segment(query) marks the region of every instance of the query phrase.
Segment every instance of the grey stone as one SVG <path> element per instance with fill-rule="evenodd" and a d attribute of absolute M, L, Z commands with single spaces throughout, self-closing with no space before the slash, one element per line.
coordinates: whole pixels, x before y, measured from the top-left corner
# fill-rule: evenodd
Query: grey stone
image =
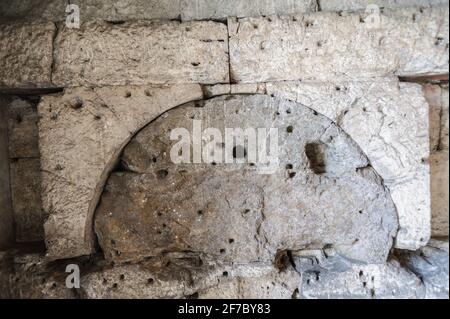
<path fill-rule="evenodd" d="M 98 19 L 109 21 L 117 21 L 145 19 L 176 19 L 180 17 L 180 0 L 135 0 L 131 1 L 127 0 L 116 1 L 94 0 L 71 0 L 70 3 L 78 5 L 80 10 L 80 20 L 83 22 Z M 13 2 L 4 1 L 0 2 L 0 18 L 7 20 L 29 20 L 44 19 L 52 21 L 65 21 L 67 16 L 66 9 L 68 2 L 57 0 L 16 0 Z"/>
<path fill-rule="evenodd" d="M 302 282 L 299 292 L 301 298 L 308 299 L 419 299 L 425 297 L 425 288 L 420 279 L 411 272 L 406 269 L 402 268 L 399 262 L 392 259 L 389 263 L 376 265 L 354 265 L 350 270 L 342 272 L 323 271 L 305 272 L 302 277 Z"/>
<path fill-rule="evenodd" d="M 299 104 L 259 95 L 249 96 L 226 96 L 205 101 L 203 108 L 192 103 L 170 111 L 154 121 L 133 138 L 125 149 L 121 158 L 123 170 L 112 174 L 108 181 L 95 216 L 95 229 L 106 259 L 117 262 L 135 261 L 169 251 L 189 251 L 202 252 L 222 261 L 241 263 L 272 260 L 279 250 L 319 249 L 331 244 L 339 254 L 354 260 L 379 263 L 385 261 L 397 231 L 397 217 L 393 203 L 380 178 L 370 166 L 366 157 L 349 137 L 328 119 Z M 214 127 L 224 133 L 225 128 L 278 128 L 279 161 L 268 175 L 265 165 L 254 159 L 242 163 L 226 164 L 215 158 L 216 163 L 190 164 L 174 164 L 170 157 L 171 147 L 176 143 L 169 138 L 172 129 L 181 128 L 192 130 L 193 119 L 202 121 L 202 128 Z M 229 142 L 225 149 L 230 151 L 235 146 Z"/>
<path fill-rule="evenodd" d="M 400 228 L 396 240 L 397 248 L 415 250 L 426 245 L 430 237 L 430 172 L 428 160 L 429 154 L 429 107 L 420 85 L 409 83 L 399 83 L 397 79 L 389 79 L 383 78 L 364 81 L 342 81 L 316 82 L 312 81 L 267 83 L 267 94 L 296 101 L 328 117 L 344 130 L 361 148 L 368 157 L 371 164 L 380 175 L 389 190 L 398 212 Z"/>
<path fill-rule="evenodd" d="M 358 11 L 365 10 L 369 4 L 376 5 L 380 7 L 380 9 L 385 8 L 397 8 L 417 6 L 418 7 L 427 7 L 441 5 L 448 5 L 449 1 L 447 0 L 370 0 L 320 0 L 320 7 L 322 11 Z"/>
<path fill-rule="evenodd" d="M 409 252 L 405 251 L 399 253 L 401 257 L 403 264 L 418 276 L 423 282 L 426 288 L 425 298 L 430 299 L 449 299 L 449 248 L 448 239 L 444 240 L 431 240 L 428 245 L 415 252 Z"/>
<path fill-rule="evenodd" d="M 6 24 L 0 23 L 0 71 L 0 88 L 30 88 L 51 87 L 51 72 L 53 59 L 52 55 L 53 45 L 53 38 L 57 29 L 54 24 L 50 22 L 27 22 L 25 23 L 18 23 Z"/>
<path fill-rule="evenodd" d="M 21 159 L 13 160 L 10 165 L 12 202 L 14 213 L 15 229 L 17 242 L 29 242 L 44 240 L 44 231 L 43 227 L 46 214 L 43 211 L 41 197 L 41 187 L 40 162 L 39 158 L 32 158 L 30 159 Z"/>
<path fill-rule="evenodd" d="M 440 74 L 448 74 L 448 13 L 448 6 L 440 6 L 425 9 L 411 8 L 384 11 L 379 26 L 364 21 L 359 14 L 340 15 L 336 13 L 322 12 L 304 15 L 260 17 L 256 18 L 229 19 L 231 75 L 232 81 L 250 83 L 259 82 L 313 79 L 327 81 L 331 78 L 358 79 L 379 76 L 395 75 L 402 76 Z"/>
<path fill-rule="evenodd" d="M 80 29 L 72 29 L 62 26 L 55 41 L 53 82 L 59 86 L 90 86 L 164 84 L 173 83 L 203 83 L 207 84 L 224 83 L 229 82 L 228 45 L 227 27 L 223 24 L 209 21 L 205 22 L 198 22 L 180 23 L 176 21 L 165 22 L 143 21 L 122 23 L 121 25 L 102 22 L 89 22 L 82 25 Z"/>
<path fill-rule="evenodd" d="M 40 117 L 39 130 L 42 172 L 42 196 L 44 211 L 50 215 L 45 225 L 45 236 L 48 252 L 48 258 L 55 259 L 75 257 L 92 253 L 94 248 L 93 223 L 92 217 L 104 184 L 122 149 L 136 132 L 162 113 L 178 105 L 202 98 L 202 91 L 199 85 L 164 86 L 126 87 L 80 88 L 66 89 L 63 94 L 44 96 L 37 108 Z"/>
<path fill-rule="evenodd" d="M 181 16 L 182 20 L 226 19 L 228 17 L 245 17 L 267 15 L 306 13 L 318 10 L 317 9 L 317 2 L 313 0 L 293 0 L 289 1 L 259 0 L 254 0 L 250 1 L 246 0 L 230 0 L 226 1 L 216 0 L 181 0 Z"/>
<path fill-rule="evenodd" d="M 38 128 L 37 124 L 38 120 L 36 105 L 28 101 L 16 98 L 12 100 L 8 107 L 8 124 L 9 146 L 9 157 L 14 159 L 19 158 L 39 158 L 39 147 Z"/>

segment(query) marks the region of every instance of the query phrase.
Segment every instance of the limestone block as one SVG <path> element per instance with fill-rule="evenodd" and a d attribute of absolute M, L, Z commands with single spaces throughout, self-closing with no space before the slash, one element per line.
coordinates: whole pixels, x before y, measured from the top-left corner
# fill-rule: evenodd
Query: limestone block
<path fill-rule="evenodd" d="M 39 132 L 42 168 L 42 195 L 44 210 L 50 215 L 44 227 L 49 258 L 55 259 L 73 257 L 92 253 L 93 247 L 92 217 L 105 181 L 123 147 L 136 132 L 162 113 L 178 105 L 202 98 L 201 86 L 195 84 L 173 86 L 154 86 L 138 87 L 134 86 L 66 89 L 63 94 L 44 96 L 38 106 L 39 120 Z"/>
<path fill-rule="evenodd" d="M 437 237 L 448 236 L 449 232 L 449 156 L 448 147 L 449 121 L 448 117 L 449 111 L 449 103 L 448 86 L 442 87 L 438 85 L 424 85 L 424 93 L 430 108 L 430 144 L 431 154 L 429 160 L 431 175 L 431 201 L 432 223 L 432 235 Z"/>
<path fill-rule="evenodd" d="M 449 299 L 449 246 L 448 239 L 445 240 L 431 240 L 428 245 L 415 252 L 399 252 L 400 257 L 405 267 L 407 267 L 418 276 L 421 278 L 426 288 L 425 299 Z"/>
<path fill-rule="evenodd" d="M 317 2 L 313 0 L 273 1 L 275 0 L 254 0 L 250 1 L 246 0 L 230 0 L 226 1 L 216 0 L 181 0 L 181 6 L 182 12 L 181 16 L 182 20 L 201 20 L 212 19 L 216 20 L 221 19 L 225 19 L 228 17 L 244 17 L 268 15 L 304 13 L 317 10 Z"/>
<path fill-rule="evenodd" d="M 366 82 L 362 81 L 352 82 L 343 81 L 331 82 L 297 82 L 267 83 L 268 94 L 296 101 L 326 116 L 336 123 L 353 138 L 367 156 L 371 164 L 380 175 L 390 192 L 399 216 L 400 228 L 396 240 L 396 246 L 399 248 L 415 250 L 427 243 L 430 236 L 430 206 L 429 165 L 426 160 L 429 155 L 428 105 L 418 84 L 400 83 L 396 80 L 373 79 Z"/>
<path fill-rule="evenodd" d="M 38 129 L 37 125 L 38 117 L 36 106 L 32 103 L 28 101 L 20 99 L 13 99 L 8 106 L 8 124 L 9 146 L 9 157 L 14 159 L 21 158 L 37 158 L 40 156 L 39 152 Z"/>
<path fill-rule="evenodd" d="M 81 29 L 70 29 L 62 26 L 55 41 L 55 58 L 53 80 L 55 84 L 63 87 L 86 85 L 90 86 L 164 84 L 175 83 L 225 83 L 229 81 L 228 48 L 228 39 L 227 30 L 225 24 L 208 21 L 204 22 L 180 23 L 175 21 L 165 22 L 140 21 L 121 24 L 114 24 L 103 22 L 90 22 L 82 25 Z"/>
<path fill-rule="evenodd" d="M 233 82 L 258 82 L 315 79 L 326 81 L 332 78 L 359 79 L 366 77 L 383 76 L 394 74 L 400 76 L 437 74 L 448 73 L 449 11 L 448 6 L 423 9 L 411 8 L 396 10 L 385 10 L 379 26 L 364 22 L 364 18 L 357 14 L 341 15 L 337 13 L 320 12 L 306 15 L 261 17 L 255 18 L 229 19 L 231 75 Z"/>
<path fill-rule="evenodd" d="M 47 87 L 51 86 L 51 68 L 53 59 L 52 54 L 53 47 L 52 43 L 56 28 L 54 24 L 50 22 L 28 22 L 24 23 L 0 24 L 0 88 L 34 88 Z"/>
<path fill-rule="evenodd" d="M 379 6 L 381 10 L 381 8 L 396 8 L 416 6 L 421 7 L 425 7 L 441 5 L 448 5 L 449 1 L 447 0 L 369 0 L 320 0 L 320 6 L 322 11 L 356 11 L 365 10 L 369 4 L 373 4 Z"/>
<path fill-rule="evenodd" d="M 328 271 L 318 272 L 308 272 L 303 274 L 302 279 L 302 283 L 299 290 L 300 298 L 309 299 L 422 299 L 425 295 L 425 287 L 419 278 L 410 271 L 401 267 L 400 262 L 393 260 L 386 264 L 376 265 L 354 265 L 350 270 L 342 272 L 332 272 Z"/>
<path fill-rule="evenodd" d="M 390 196 L 376 172 L 368 165 L 368 161 L 356 144 L 341 130 L 328 119 L 299 104 L 261 95 L 237 95 L 221 97 L 205 101 L 203 108 L 191 103 L 171 110 L 154 121 L 136 135 L 124 149 L 119 170 L 110 176 L 95 215 L 95 230 L 106 259 L 118 263 L 140 260 L 167 252 L 186 251 L 201 252 L 224 262 L 246 263 L 273 260 L 280 250 L 318 249 L 331 244 L 343 256 L 364 262 L 382 263 L 386 260 L 398 228 L 396 211 Z M 170 156 L 174 144 L 179 142 L 170 139 L 171 131 L 177 128 L 193 129 L 193 119 L 201 122 L 203 128 L 217 128 L 225 137 L 225 128 L 277 128 L 279 145 L 276 163 L 271 166 L 273 170 L 265 174 L 266 164 L 250 157 L 251 142 L 240 144 L 214 142 L 221 149 L 238 154 L 236 149 L 243 148 L 249 159 L 244 163 L 224 164 L 223 157 L 212 162 L 175 164 Z"/>
<path fill-rule="evenodd" d="M 12 202 L 14 213 L 16 240 L 18 242 L 30 242 L 43 240 L 44 237 L 43 228 L 45 217 L 42 206 L 41 195 L 41 181 L 40 162 L 39 158 L 32 158 L 28 159 L 19 159 L 11 161 L 10 167 Z"/>
<path fill-rule="evenodd" d="M 126 20 L 149 19 L 176 19 L 180 17 L 180 0 L 128 0 L 122 1 L 88 0 L 73 0 L 69 3 L 78 5 L 80 10 L 80 20 L 83 22 L 98 19 L 117 22 Z M 25 20 L 44 19 L 52 21 L 65 21 L 67 14 L 65 11 L 68 3 L 60 0 L 16 0 L 12 2 L 4 1 L 0 2 L 0 18 L 7 20 Z"/>

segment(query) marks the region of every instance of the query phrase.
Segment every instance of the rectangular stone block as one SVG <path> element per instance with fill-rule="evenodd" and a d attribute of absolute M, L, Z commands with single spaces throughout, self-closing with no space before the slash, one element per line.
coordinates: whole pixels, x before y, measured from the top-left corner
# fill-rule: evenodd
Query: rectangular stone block
<path fill-rule="evenodd" d="M 449 1 L 447 0 L 369 0 L 320 0 L 320 6 L 322 11 L 356 11 L 365 10 L 369 4 L 380 6 L 378 7 L 383 8 L 395 8 L 416 6 L 421 7 L 426 7 L 444 4 L 448 5 Z"/>
<path fill-rule="evenodd" d="M 10 164 L 11 185 L 12 199 L 16 229 L 16 242 L 30 242 L 43 240 L 43 226 L 45 218 L 42 207 L 41 196 L 40 160 L 38 159 L 23 159 L 13 160 Z"/>
<path fill-rule="evenodd" d="M 73 0 L 69 3 L 78 5 L 80 10 L 80 18 L 83 22 L 90 20 L 99 19 L 109 21 L 115 21 L 145 19 L 177 19 L 180 15 L 180 0 L 134 0 L 116 1 L 94 0 Z M 0 18 L 6 20 L 27 20 L 44 19 L 52 21 L 65 21 L 67 14 L 65 11 L 68 1 L 54 0 L 17 0 L 13 1 L 0 1 Z"/>
<path fill-rule="evenodd" d="M 0 250 L 10 247 L 14 242 L 13 212 L 12 212 L 10 191 L 9 172 L 8 143 L 7 121 L 6 108 L 7 103 L 4 99 L 0 97 Z"/>
<path fill-rule="evenodd" d="M 316 79 L 327 81 L 333 78 L 359 79 L 368 77 L 393 75 L 404 76 L 448 73 L 449 11 L 447 6 L 424 9 L 412 8 L 393 10 L 384 10 L 379 19 L 373 21 L 364 15 L 354 14 L 345 15 L 321 12 L 312 14 L 291 16 L 229 19 L 231 74 L 232 82 L 257 82 Z"/>
<path fill-rule="evenodd" d="M 272 0 L 229 0 L 225 1 L 221 0 L 181 0 L 181 13 L 182 20 L 226 19 L 228 17 L 244 17 L 268 15 L 286 14 L 305 13 L 317 10 L 317 2 L 314 0 L 284 0 L 280 1 Z"/>
<path fill-rule="evenodd" d="M 27 22 L 22 24 L 17 23 L 7 24 L 0 24 L 0 88 L 34 88 L 47 87 L 51 86 L 51 78 L 53 39 L 56 28 L 54 24 L 50 22 Z"/>
<path fill-rule="evenodd" d="M 9 146 L 9 158 L 37 158 L 40 156 L 39 151 L 39 145 L 38 128 L 37 124 L 38 120 L 38 116 L 36 106 L 32 103 L 28 101 L 20 99 L 13 99 L 8 107 L 8 124 Z"/>
<path fill-rule="evenodd" d="M 57 86 L 81 86 L 86 85 L 95 86 L 136 84 L 199 83 L 211 84 L 228 82 L 229 78 L 228 49 L 228 36 L 226 27 L 223 23 L 205 22 L 181 23 L 174 21 L 163 23 L 159 22 L 142 21 L 120 24 L 114 24 L 103 22 L 93 22 L 84 24 L 79 30 L 62 27 L 55 41 L 55 58 L 53 80 Z"/>

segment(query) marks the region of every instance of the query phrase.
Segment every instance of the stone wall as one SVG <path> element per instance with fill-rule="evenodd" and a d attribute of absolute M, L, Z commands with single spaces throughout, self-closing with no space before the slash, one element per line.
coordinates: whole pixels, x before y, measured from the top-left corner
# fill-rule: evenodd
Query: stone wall
<path fill-rule="evenodd" d="M 46 241 L 45 255 L 13 249 L 0 254 L 0 277 L 1 297 L 98 298 L 198 297 L 263 298 L 448 298 L 448 250 L 448 49 L 449 39 L 448 0 L 371 1 L 380 7 L 379 24 L 373 24 L 371 12 L 366 12 L 367 1 L 298 0 L 168 1 L 71 1 L 80 7 L 81 28 L 72 30 L 65 25 L 65 1 L 0 1 L 0 191 L 0 248 Z M 284 135 L 285 155 L 297 154 L 269 180 L 244 172 L 245 179 L 215 165 L 196 169 L 173 167 L 163 160 L 170 142 L 164 139 L 166 130 L 197 117 L 210 124 L 279 125 Z M 69 258 L 82 266 L 82 290 L 65 290 L 62 272 Z M 311 152 L 319 152 L 327 160 L 316 173 L 311 162 Z M 163 209 L 183 212 L 175 222 L 163 214 Z M 310 137 L 317 149 L 289 141 L 292 137 L 299 141 Z M 306 215 L 321 215 L 319 225 Z M 194 198 L 192 203 L 177 202 L 179 198 Z M 215 199 L 214 205 L 204 200 L 206 194 Z M 307 192 L 313 204 L 300 198 Z M 227 229 L 219 229 L 216 223 L 229 225 Z M 238 187 L 226 188 L 231 179 Z M 294 206 L 306 212 L 299 217 Z M 240 116 L 225 114 L 228 108 Z M 156 205 L 142 207 L 144 200 Z M 212 182 L 202 180 L 210 174 Z M 148 209 L 157 215 L 148 217 Z M 229 211 L 237 210 L 231 219 Z"/>

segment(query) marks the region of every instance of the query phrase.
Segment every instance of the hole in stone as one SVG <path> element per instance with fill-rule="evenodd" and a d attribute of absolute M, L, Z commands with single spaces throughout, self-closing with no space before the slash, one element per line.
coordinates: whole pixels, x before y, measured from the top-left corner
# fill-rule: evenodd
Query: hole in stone
<path fill-rule="evenodd" d="M 235 243 L 234 242 L 234 239 L 230 239 L 227 241 L 231 244 Z"/>
<path fill-rule="evenodd" d="M 120 275 L 120 280 L 123 280 L 121 281 L 125 280 L 125 275 L 123 274 Z"/>
<path fill-rule="evenodd" d="M 163 169 L 164 170 L 159 170 L 157 173 L 157 178 L 160 179 L 165 179 L 168 175 L 168 171 Z"/>
<path fill-rule="evenodd" d="M 293 165 L 291 164 L 287 164 L 286 167 L 286 169 L 290 170 L 293 169 Z"/>
<path fill-rule="evenodd" d="M 145 90 L 145 94 L 147 97 L 151 97 L 152 95 L 150 91 L 149 90 Z"/>
<path fill-rule="evenodd" d="M 296 172 L 290 172 L 289 174 L 289 178 L 292 179 L 296 176 Z"/>
<path fill-rule="evenodd" d="M 279 271 L 283 271 L 287 269 L 288 268 L 290 264 L 290 260 L 289 253 L 287 250 L 280 250 L 276 253 L 275 258 L 273 264 Z"/>
<path fill-rule="evenodd" d="M 305 147 L 305 152 L 307 157 L 309 161 L 310 167 L 316 175 L 317 174 L 323 174 L 326 172 L 325 159 L 325 150 L 326 146 L 324 144 L 320 143 L 308 143 Z"/>
<path fill-rule="evenodd" d="M 288 126 L 286 130 L 288 133 L 293 133 L 294 129 L 294 127 L 292 126 Z"/>
<path fill-rule="evenodd" d="M 197 67 L 201 64 L 198 62 L 192 62 L 191 65 L 195 67 Z"/>
<path fill-rule="evenodd" d="M 221 248 L 219 252 L 222 254 L 225 254 L 226 252 L 226 250 L 222 248 L 222 250 Z"/>
<path fill-rule="evenodd" d="M 131 92 L 127 91 L 125 94 L 125 98 L 130 98 L 131 96 Z"/>
<path fill-rule="evenodd" d="M 224 277 L 228 277 L 229 273 L 226 271 L 224 271 L 223 274 Z"/>
<path fill-rule="evenodd" d="M 153 278 L 149 278 L 147 281 L 147 283 L 151 285 L 152 284 L 154 283 L 154 279 Z"/>
<path fill-rule="evenodd" d="M 203 214 L 204 214 L 202 210 L 198 210 L 200 211 L 197 211 L 197 213 L 199 216 L 203 216 Z"/>
<path fill-rule="evenodd" d="M 71 107 L 74 109 L 79 109 L 83 107 L 83 102 L 81 98 L 77 97 L 72 101 Z"/>

